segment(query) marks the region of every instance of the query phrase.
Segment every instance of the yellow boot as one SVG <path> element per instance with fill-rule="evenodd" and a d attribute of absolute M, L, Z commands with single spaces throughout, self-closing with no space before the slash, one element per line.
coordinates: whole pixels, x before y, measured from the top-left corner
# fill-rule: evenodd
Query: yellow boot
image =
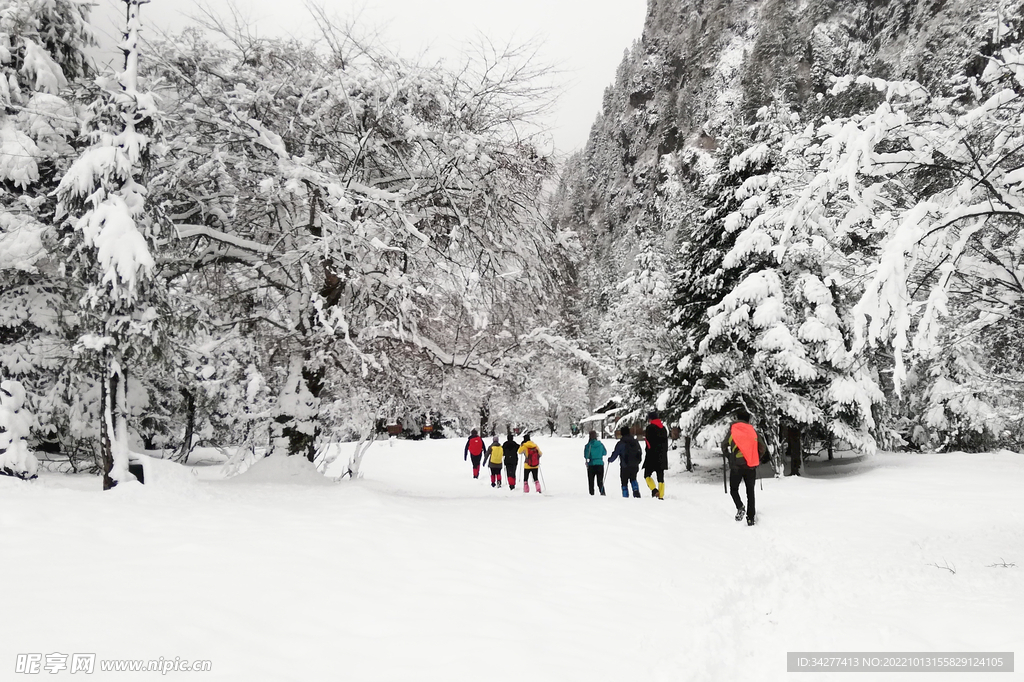
<path fill-rule="evenodd" d="M 655 482 L 651 477 L 647 477 L 645 480 L 651 491 L 653 497 L 658 497 L 658 491 Z"/>
<path fill-rule="evenodd" d="M 664 482 L 659 482 L 658 487 L 658 495 L 659 499 L 664 499 L 664 490 L 665 486 Z"/>

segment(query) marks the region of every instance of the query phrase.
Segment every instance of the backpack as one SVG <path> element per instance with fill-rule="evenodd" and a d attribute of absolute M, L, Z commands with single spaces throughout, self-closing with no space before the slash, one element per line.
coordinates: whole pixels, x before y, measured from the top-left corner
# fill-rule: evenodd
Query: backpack
<path fill-rule="evenodd" d="M 630 466 L 639 466 L 642 458 L 643 454 L 640 444 L 636 439 L 631 439 L 627 442 L 626 451 L 629 457 L 628 462 Z"/>
<path fill-rule="evenodd" d="M 480 456 L 484 449 L 484 444 L 482 439 L 478 437 L 474 437 L 469 440 L 468 447 L 469 453 L 474 456 Z"/>
<path fill-rule="evenodd" d="M 736 422 L 731 425 L 728 440 L 735 464 L 741 464 L 754 468 L 759 465 L 759 439 L 755 430 L 751 425 L 744 422 Z"/>
<path fill-rule="evenodd" d="M 535 447 L 532 446 L 527 449 L 525 461 L 525 464 L 530 467 L 535 467 L 539 466 L 539 459 L 541 455 L 540 451 Z"/>

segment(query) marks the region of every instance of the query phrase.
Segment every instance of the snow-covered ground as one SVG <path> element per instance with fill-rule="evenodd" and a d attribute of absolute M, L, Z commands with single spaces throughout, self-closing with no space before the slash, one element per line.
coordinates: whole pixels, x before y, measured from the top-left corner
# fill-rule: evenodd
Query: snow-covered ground
<path fill-rule="evenodd" d="M 0 624 L 0 679 L 29 679 L 13 673 L 17 653 L 96 653 L 99 659 L 209 659 L 213 670 L 194 677 L 213 680 L 673 680 L 785 680 L 787 651 L 1014 651 L 1024 639 L 1024 456 L 1017 454 L 883 455 L 809 467 L 809 477 L 767 480 L 758 494 L 759 526 L 736 524 L 715 458 L 698 456 L 696 475 L 673 463 L 664 500 L 621 498 L 613 464 L 606 498 L 588 496 L 580 439 L 541 439 L 545 494 L 490 489 L 485 474 L 473 481 L 458 440 L 374 444 L 364 463 L 364 479 L 327 485 L 300 472 L 283 485 L 258 468 L 229 481 L 199 479 L 163 464 L 145 487 L 133 483 L 102 494 L 99 479 L 46 474 L 34 484 L 0 478 L 3 602 Z M 156 679 L 157 673 L 97 673 L 91 679 Z M 988 675 L 948 674 L 949 679 L 1003 679 Z"/>

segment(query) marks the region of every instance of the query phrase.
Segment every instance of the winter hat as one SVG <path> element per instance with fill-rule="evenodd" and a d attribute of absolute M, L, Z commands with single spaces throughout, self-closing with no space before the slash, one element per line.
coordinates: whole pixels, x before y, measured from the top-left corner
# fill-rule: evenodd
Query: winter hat
<path fill-rule="evenodd" d="M 493 438 L 493 443 L 498 444 L 500 443 L 499 438 L 496 434 Z"/>
<path fill-rule="evenodd" d="M 659 413 L 656 411 L 652 411 L 647 414 L 647 418 L 649 421 L 654 420 L 659 418 Z"/>

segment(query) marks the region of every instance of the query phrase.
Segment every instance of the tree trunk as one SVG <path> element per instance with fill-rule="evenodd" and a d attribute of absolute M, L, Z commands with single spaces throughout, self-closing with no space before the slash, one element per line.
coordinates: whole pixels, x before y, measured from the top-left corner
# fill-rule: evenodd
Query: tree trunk
<path fill-rule="evenodd" d="M 684 448 L 685 464 L 685 468 L 688 473 L 693 471 L 691 455 L 691 437 L 688 435 L 684 437 Z"/>
<path fill-rule="evenodd" d="M 111 373 L 114 402 L 113 421 L 113 439 L 111 445 L 113 460 L 113 468 L 112 475 L 117 481 L 128 480 L 129 452 L 127 417 L 129 413 L 126 396 L 127 384 L 127 378 L 120 366 L 119 361 L 115 359 L 112 365 Z"/>
<path fill-rule="evenodd" d="M 319 417 L 320 395 L 323 389 L 324 368 L 313 369 L 308 366 L 308 358 L 301 354 L 295 354 L 292 358 L 288 377 L 278 399 L 278 412 L 272 425 L 273 442 L 272 449 L 273 454 L 294 455 L 304 455 L 312 464 L 316 456 L 316 445 L 319 434 Z"/>
<path fill-rule="evenodd" d="M 361 440 L 356 443 L 355 451 L 349 461 L 347 470 L 341 477 L 348 476 L 354 479 L 359 477 L 362 462 L 365 455 L 368 451 L 373 442 L 374 432 L 371 428 L 367 435 Z"/>
<path fill-rule="evenodd" d="M 828 460 L 830 461 L 834 459 L 834 444 L 833 435 L 830 433 L 827 438 L 827 452 Z"/>
<path fill-rule="evenodd" d="M 487 426 L 490 419 L 490 413 L 489 406 L 485 404 L 482 404 L 479 409 L 480 422 L 479 425 L 479 433 L 481 438 L 486 437 L 487 433 Z"/>
<path fill-rule="evenodd" d="M 129 453 L 127 423 L 126 381 L 117 358 L 108 352 L 105 356 L 104 368 L 105 376 L 101 386 L 101 400 L 102 406 L 100 442 L 101 447 L 100 462 L 104 472 L 103 489 L 109 490 L 128 478 L 128 457 Z"/>
<path fill-rule="evenodd" d="M 787 427 L 780 421 L 778 425 L 778 446 L 777 453 L 780 465 L 782 466 L 784 475 L 792 475 L 792 468 L 789 474 L 785 474 L 785 461 L 788 457 Z"/>
<path fill-rule="evenodd" d="M 110 418 L 112 407 L 110 403 L 110 387 L 108 383 L 107 366 L 104 355 L 103 370 L 103 377 L 100 383 L 101 391 L 101 403 L 102 411 L 100 421 L 100 443 L 99 462 L 103 475 L 103 490 L 109 490 L 116 486 L 117 481 L 112 478 L 113 460 L 111 442 L 112 422 Z"/>
<path fill-rule="evenodd" d="M 801 433 L 799 429 L 790 425 L 786 430 L 787 442 L 787 449 L 791 464 L 791 471 L 792 475 L 800 476 L 802 463 L 801 440 Z"/>
<path fill-rule="evenodd" d="M 192 444 L 194 433 L 196 406 L 195 394 L 186 388 L 182 388 L 181 392 L 186 401 L 186 428 L 182 445 L 175 459 L 182 463 L 186 462 L 189 455 L 192 449 Z"/>

